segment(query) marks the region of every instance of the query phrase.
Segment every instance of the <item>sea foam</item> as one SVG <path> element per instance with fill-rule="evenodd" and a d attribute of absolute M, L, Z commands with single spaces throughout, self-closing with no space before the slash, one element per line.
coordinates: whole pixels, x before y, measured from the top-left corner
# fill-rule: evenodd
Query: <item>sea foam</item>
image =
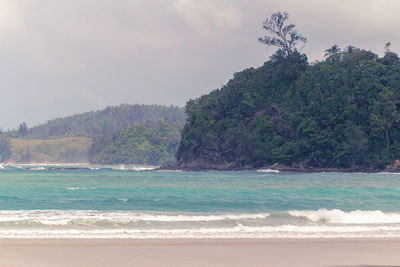
<path fill-rule="evenodd" d="M 269 169 L 261 169 L 257 170 L 257 172 L 268 173 L 279 173 L 280 171 L 279 170 Z"/>
<path fill-rule="evenodd" d="M 271 213 L 228 214 L 174 213 L 165 213 L 121 211 L 69 210 L 36 210 L 0 211 L 0 238 L 138 238 L 400 238 L 400 231 L 399 214 L 385 213 L 378 211 L 356 211 L 346 212 L 338 210 L 328 210 L 322 209 L 313 211 L 295 211 Z M 304 216 L 310 223 L 292 219 Z"/>
<path fill-rule="evenodd" d="M 79 222 L 86 222 L 86 224 L 92 224 L 94 225 L 100 222 L 110 222 L 113 224 L 126 224 L 132 222 L 204 222 L 215 221 L 238 220 L 249 220 L 264 219 L 271 215 L 267 213 L 253 214 L 206 214 L 202 215 L 186 214 L 163 214 L 136 212 L 124 211 L 108 211 L 86 210 L 19 210 L 15 211 L 11 210 L 0 211 L 0 223 L 7 222 L 17 224 L 21 224 L 23 221 L 30 224 L 53 225 L 70 225 Z"/>
<path fill-rule="evenodd" d="M 277 226 L 253 227 L 239 225 L 235 227 L 219 228 L 175 229 L 161 229 L 157 228 L 143 229 L 123 229 L 119 228 L 111 229 L 50 229 L 46 228 L 16 229 L 0 229 L 0 238 L 136 238 L 140 239 L 147 238 L 161 238 L 165 239 L 184 238 L 400 238 L 400 226 L 377 226 L 373 227 L 369 226 L 337 227 L 310 226 L 304 227 L 291 225 Z"/>
<path fill-rule="evenodd" d="M 301 210 L 287 211 L 291 216 L 298 217 L 304 217 L 311 221 L 316 222 L 323 222 L 335 224 L 393 224 L 400 223 L 400 213 L 385 213 L 379 210 L 371 211 L 364 211 L 358 210 L 347 212 L 337 209 L 330 210 L 324 209 L 317 210 Z"/>

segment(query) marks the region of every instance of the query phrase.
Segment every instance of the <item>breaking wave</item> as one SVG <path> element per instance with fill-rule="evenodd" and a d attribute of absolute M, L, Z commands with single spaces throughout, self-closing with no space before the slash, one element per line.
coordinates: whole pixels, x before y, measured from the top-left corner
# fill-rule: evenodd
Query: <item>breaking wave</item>
<path fill-rule="evenodd" d="M 385 213 L 381 211 L 354 211 L 346 212 L 339 210 L 331 210 L 321 209 L 312 211 L 305 211 L 295 210 L 286 212 L 245 214 L 233 214 L 167 213 L 120 211 L 74 210 L 36 210 L 0 211 L 0 238 L 138 238 L 400 238 L 400 213 Z"/>
<path fill-rule="evenodd" d="M 166 214 L 144 213 L 125 211 L 114 211 L 78 210 L 71 210 L 67 211 L 59 210 L 19 210 L 17 211 L 0 211 L 0 226 L 6 222 L 10 224 L 19 225 L 23 224 L 30 225 L 60 225 L 77 225 L 82 224 L 90 226 L 91 225 L 105 225 L 108 223 L 113 226 L 117 225 L 122 226 L 126 224 L 138 222 L 193 222 L 211 222 L 209 221 L 242 220 L 263 219 L 268 217 L 269 213 L 261 214 L 208 214 L 204 215 L 180 214 Z"/>
<path fill-rule="evenodd" d="M 257 172 L 268 173 L 280 173 L 280 171 L 279 170 L 269 169 L 261 169 L 257 170 Z"/>
<path fill-rule="evenodd" d="M 304 217 L 313 222 L 318 222 L 336 224 L 396 224 L 396 223 L 400 224 L 400 213 L 385 213 L 379 210 L 371 211 L 363 211 L 359 210 L 347 212 L 337 209 L 330 210 L 324 209 L 315 210 L 308 210 L 300 211 L 296 210 L 287 212 L 292 216 L 297 217 Z"/>

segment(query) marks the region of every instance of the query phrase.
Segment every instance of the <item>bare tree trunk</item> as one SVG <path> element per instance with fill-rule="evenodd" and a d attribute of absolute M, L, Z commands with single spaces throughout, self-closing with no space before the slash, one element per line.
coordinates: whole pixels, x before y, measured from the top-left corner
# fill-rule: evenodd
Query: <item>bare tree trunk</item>
<path fill-rule="evenodd" d="M 386 136 L 387 144 L 389 147 L 390 143 L 389 134 L 389 129 L 386 129 Z"/>
<path fill-rule="evenodd" d="M 314 154 L 314 152 L 311 153 L 313 159 L 315 159 L 313 160 L 317 162 L 320 167 L 321 165 L 321 164 L 317 159 Z"/>

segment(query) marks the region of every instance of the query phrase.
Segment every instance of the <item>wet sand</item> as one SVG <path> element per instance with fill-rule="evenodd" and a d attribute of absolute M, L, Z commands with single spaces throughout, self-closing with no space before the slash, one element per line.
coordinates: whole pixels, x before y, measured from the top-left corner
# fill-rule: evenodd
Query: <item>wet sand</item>
<path fill-rule="evenodd" d="M 151 266 L 400 266 L 400 240 L 340 239 L 327 239 L 311 240 L 289 239 L 197 239 L 164 240 L 160 239 L 148 240 L 126 239 L 0 239 L 0 266 Z"/>

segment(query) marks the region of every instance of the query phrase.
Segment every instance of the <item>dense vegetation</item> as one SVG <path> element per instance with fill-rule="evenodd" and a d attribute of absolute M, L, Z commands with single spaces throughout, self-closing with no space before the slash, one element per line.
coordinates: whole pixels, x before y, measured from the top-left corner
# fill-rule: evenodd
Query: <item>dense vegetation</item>
<path fill-rule="evenodd" d="M 9 132 L 8 136 L 19 138 L 52 138 L 78 136 L 83 137 L 94 137 L 104 135 L 111 135 L 122 129 L 139 124 L 144 124 L 148 122 L 167 121 L 173 123 L 180 123 L 185 120 L 184 110 L 180 107 L 155 105 L 134 105 L 125 104 L 118 106 L 110 106 L 102 110 L 88 112 L 71 116 L 51 120 L 44 124 L 28 129 L 26 123 L 21 123 L 18 130 Z"/>
<path fill-rule="evenodd" d="M 34 162 L 53 162 L 51 163 L 61 162 L 76 163 L 87 162 L 88 156 L 88 150 L 91 143 L 91 139 L 86 137 L 63 137 L 65 138 L 49 139 L 11 139 L 10 141 L 12 153 L 9 156 L 9 160 L 13 162 L 25 163 Z"/>
<path fill-rule="evenodd" d="M 51 120 L 44 124 L 31 128 L 25 123 L 21 123 L 18 130 L 1 133 L 0 144 L 0 158 L 1 162 L 11 161 L 16 162 L 85 162 L 115 164 L 119 163 L 134 164 L 161 164 L 173 161 L 180 137 L 179 132 L 183 126 L 186 117 L 182 108 L 172 106 L 168 107 L 157 105 L 131 105 L 126 104 L 115 107 L 108 107 L 102 110 Z"/>
<path fill-rule="evenodd" d="M 223 169 L 267 166 L 276 163 L 302 168 L 342 168 L 365 169 L 369 168 L 382 169 L 400 157 L 400 64 L 398 56 L 387 48 L 384 57 L 380 58 L 374 53 L 349 46 L 344 52 L 336 47 L 327 50 L 327 60 L 310 64 L 306 56 L 296 51 L 285 53 L 281 48 L 261 68 L 250 68 L 238 73 L 223 87 L 197 99 L 189 101 L 186 107 L 188 118 L 182 134 L 182 139 L 177 153 L 178 165 L 183 168 L 218 168 Z"/>
<path fill-rule="evenodd" d="M 184 124 L 168 124 L 165 122 L 160 122 L 155 125 L 140 125 L 126 128 L 115 134 L 111 139 L 104 136 L 95 138 L 89 152 L 89 159 L 91 163 L 102 164 L 122 164 L 131 163 L 157 165 L 163 163 L 170 163 L 175 161 L 174 155 L 180 140 L 180 131 Z"/>

